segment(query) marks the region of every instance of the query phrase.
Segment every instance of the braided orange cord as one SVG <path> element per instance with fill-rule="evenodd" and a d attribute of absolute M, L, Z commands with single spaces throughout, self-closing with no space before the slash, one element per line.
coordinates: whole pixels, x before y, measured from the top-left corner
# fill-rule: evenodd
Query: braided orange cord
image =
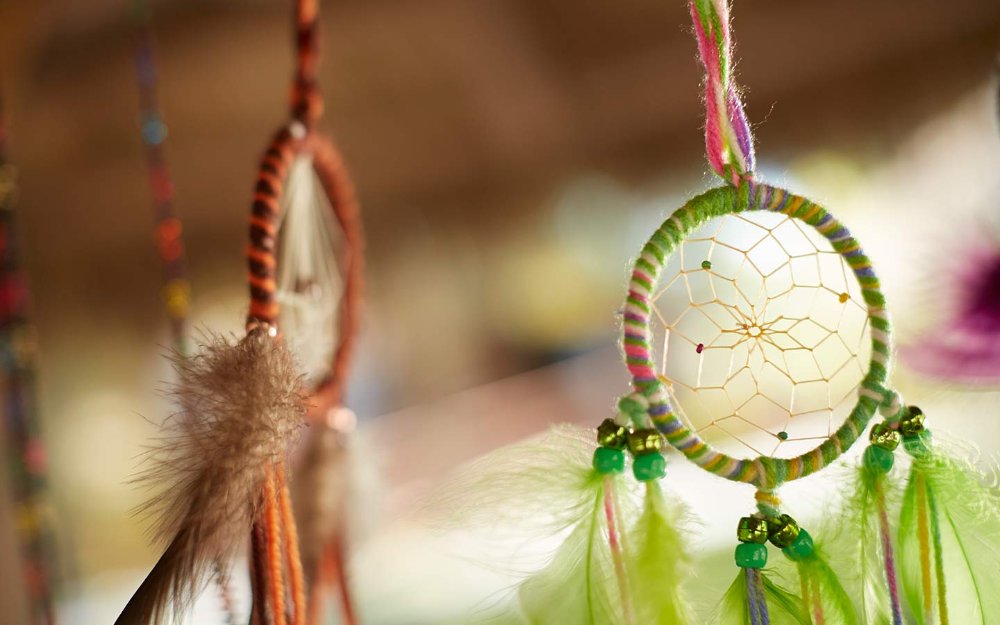
<path fill-rule="evenodd" d="M 288 567 L 289 583 L 289 589 L 292 602 L 292 624 L 299 625 L 305 624 L 306 610 L 306 594 L 304 574 L 299 552 L 299 539 L 292 509 L 291 499 L 286 480 L 286 472 L 284 466 L 279 466 L 276 473 L 282 526 L 284 530 L 286 563 Z"/>
<path fill-rule="evenodd" d="M 277 468 L 273 466 L 268 468 L 264 487 L 263 508 L 264 528 L 266 535 L 267 560 L 266 565 L 268 573 L 267 593 L 273 625 L 287 625 L 284 573 L 284 560 L 281 519 L 280 515 L 275 474 Z"/>

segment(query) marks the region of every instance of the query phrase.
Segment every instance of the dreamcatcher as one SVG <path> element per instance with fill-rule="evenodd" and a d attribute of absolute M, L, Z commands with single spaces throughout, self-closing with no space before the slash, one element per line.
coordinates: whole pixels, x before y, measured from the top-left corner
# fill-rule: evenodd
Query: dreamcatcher
<path fill-rule="evenodd" d="M 318 22 L 316 1 L 300 0 L 295 3 L 297 66 L 292 92 L 292 120 L 277 132 L 259 167 L 251 212 L 247 253 L 250 302 L 246 336 L 239 340 L 208 334 L 196 355 L 174 358 L 179 379 L 174 392 L 180 411 L 168 423 L 168 435 L 144 478 L 164 483 L 164 490 L 145 506 L 159 517 L 155 536 L 167 545 L 163 555 L 124 610 L 116 623 L 153 623 L 182 608 L 199 592 L 210 569 L 225 571 L 249 536 L 253 623 L 278 625 L 318 622 L 323 588 L 339 581 L 346 620 L 355 622 L 343 572 L 342 511 L 341 442 L 353 425 L 352 415 L 341 406 L 345 377 L 356 334 L 361 280 L 361 229 L 351 183 L 331 142 L 313 129 L 323 106 L 316 87 Z M 309 484 L 300 506 L 307 547 L 300 557 L 300 540 L 287 479 L 288 452 L 302 426 L 310 423 L 316 426 L 307 446 L 301 483 Z M 311 602 L 306 597 L 310 582 L 314 590 Z"/>
<path fill-rule="evenodd" d="M 756 508 L 737 523 L 734 560 L 740 572 L 720 602 L 713 621 L 720 624 L 989 623 L 1000 617 L 1000 599 L 986 586 L 998 571 L 999 493 L 967 462 L 955 457 L 926 429 L 923 412 L 906 404 L 888 384 L 891 355 L 889 318 L 873 265 L 845 226 L 818 204 L 755 179 L 752 140 L 732 73 L 728 3 L 723 0 L 691 0 L 689 5 L 701 60 L 706 70 L 706 144 L 710 166 L 727 183 L 689 200 L 654 232 L 635 261 L 623 310 L 623 351 L 634 389 L 619 400 L 616 415 L 602 422 L 594 434 L 563 426 L 536 442 L 501 451 L 470 470 L 441 501 L 445 505 L 471 501 L 480 514 L 504 519 L 537 514 L 538 525 L 566 538 L 544 567 L 519 584 L 511 621 L 536 624 L 577 623 L 649 624 L 704 623 L 684 598 L 683 585 L 699 564 L 686 553 L 687 533 L 677 527 L 683 513 L 660 487 L 667 470 L 664 448 L 671 446 L 707 473 L 755 488 Z M 852 538 L 824 546 L 782 508 L 781 485 L 817 473 L 840 458 L 868 430 L 868 440 L 842 525 Z M 827 550 L 849 554 L 866 590 L 858 596 L 848 593 L 827 558 Z M 797 583 L 779 582 L 770 572 L 768 543 L 779 550 L 796 574 Z M 897 448 L 906 451 L 909 477 L 897 503 Z M 876 413 L 883 419 L 867 430 Z"/>

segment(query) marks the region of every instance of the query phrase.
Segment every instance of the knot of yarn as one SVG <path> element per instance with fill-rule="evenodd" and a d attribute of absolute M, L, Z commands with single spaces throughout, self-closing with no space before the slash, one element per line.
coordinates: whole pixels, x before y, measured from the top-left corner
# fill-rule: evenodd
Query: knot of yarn
<path fill-rule="evenodd" d="M 755 494 L 758 511 L 766 518 L 777 518 L 780 514 L 781 500 L 774 490 L 764 489 L 758 489 Z"/>

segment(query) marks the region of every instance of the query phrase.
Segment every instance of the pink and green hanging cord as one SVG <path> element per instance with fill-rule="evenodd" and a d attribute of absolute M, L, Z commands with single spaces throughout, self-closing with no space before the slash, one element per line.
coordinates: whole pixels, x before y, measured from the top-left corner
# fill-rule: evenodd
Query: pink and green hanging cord
<path fill-rule="evenodd" d="M 710 165 L 718 175 L 735 186 L 739 185 L 739 180 L 752 174 L 755 168 L 755 156 L 751 133 L 737 87 L 733 79 L 732 46 L 728 0 L 690 0 L 689 5 L 701 61 L 706 71 L 705 88 L 706 121 L 705 126 L 706 151 Z"/>

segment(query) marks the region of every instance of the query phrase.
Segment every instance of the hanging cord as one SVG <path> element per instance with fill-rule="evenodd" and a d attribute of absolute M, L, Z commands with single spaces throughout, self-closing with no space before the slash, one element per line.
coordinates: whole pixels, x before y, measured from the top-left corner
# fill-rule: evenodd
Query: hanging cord
<path fill-rule="evenodd" d="M 182 224 L 174 208 L 174 186 L 166 163 L 163 146 L 167 136 L 167 128 L 162 118 L 157 97 L 157 73 L 150 11 L 145 0 L 136 0 L 133 7 L 136 24 L 135 60 L 140 112 L 140 127 L 144 150 L 155 225 L 156 247 L 160 258 L 163 279 L 162 298 L 175 350 L 186 357 L 190 352 L 187 330 L 190 296 L 190 285 L 186 271 Z"/>
<path fill-rule="evenodd" d="M 17 199 L 16 170 L 8 161 L 4 110 L 0 101 L 0 355 L 0 376 L 6 395 L 2 438 L 7 444 L 5 455 L 10 466 L 15 520 L 30 623 L 34 625 L 50 625 L 55 623 L 53 576 L 56 569 L 54 532 L 48 507 L 46 455 L 37 412 L 36 369 L 37 346 L 35 328 L 29 321 L 31 297 L 21 259 L 15 220 Z"/>
<path fill-rule="evenodd" d="M 705 128 L 706 149 L 708 160 L 713 170 L 722 178 L 735 186 L 739 185 L 741 179 L 750 178 L 755 168 L 755 158 L 752 138 L 738 90 L 732 77 L 732 44 L 729 26 L 729 9 L 728 0 L 688 0 L 698 46 L 700 59 L 706 71 L 705 82 L 706 123 Z"/>
<path fill-rule="evenodd" d="M 295 73 L 291 93 L 291 117 L 305 126 L 307 130 L 311 130 L 322 115 L 323 103 L 317 87 L 317 73 L 319 58 L 319 45 L 318 0 L 295 0 L 294 7 L 296 58 Z"/>

